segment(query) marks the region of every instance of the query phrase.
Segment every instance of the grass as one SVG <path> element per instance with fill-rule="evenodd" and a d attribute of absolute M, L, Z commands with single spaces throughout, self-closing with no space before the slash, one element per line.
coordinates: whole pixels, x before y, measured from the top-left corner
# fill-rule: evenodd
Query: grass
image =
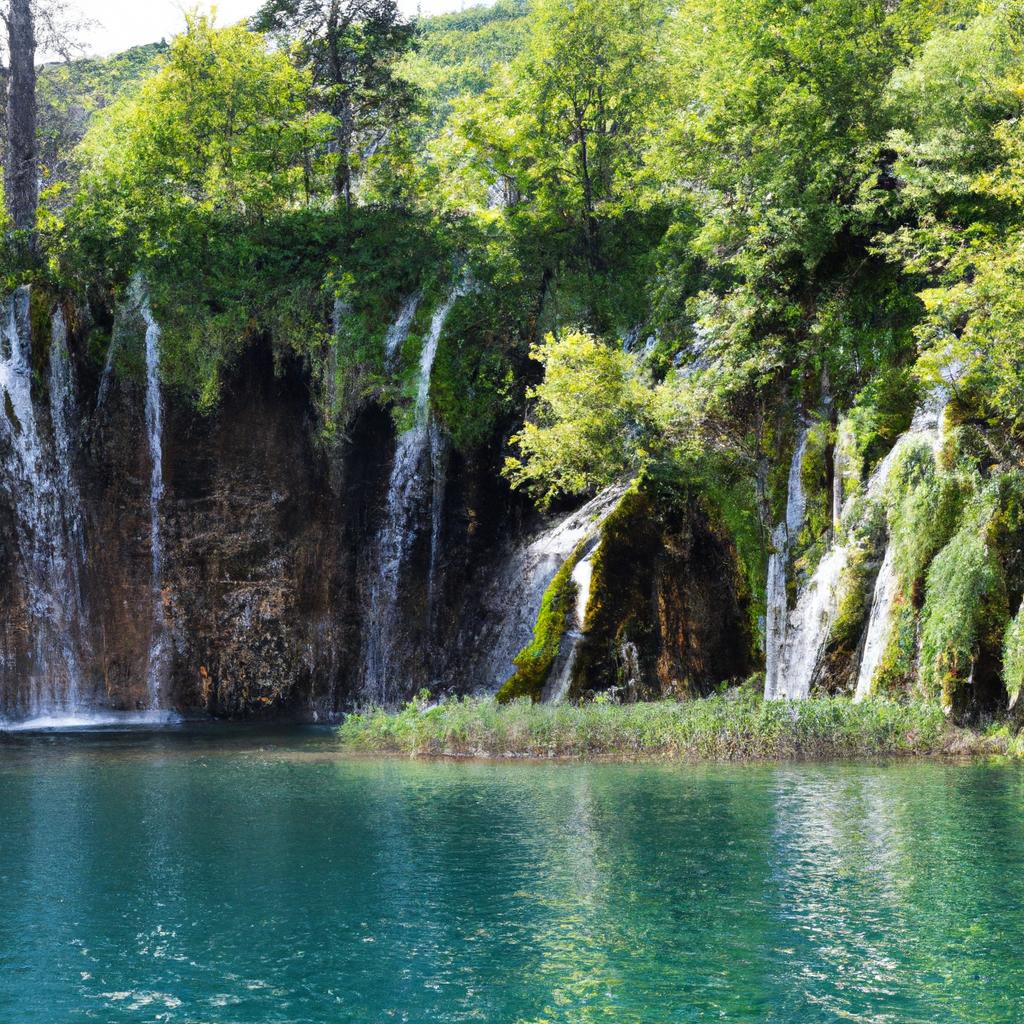
<path fill-rule="evenodd" d="M 356 751 L 427 756 L 562 758 L 666 758 L 716 760 L 763 760 L 952 754 L 1002 754 L 1015 752 L 1016 741 L 1007 728 L 974 733 L 953 728 L 937 706 L 875 699 L 856 704 L 846 698 L 821 698 L 799 703 L 765 702 L 753 695 L 715 697 L 682 703 L 671 701 L 625 705 L 598 702 L 582 705 L 535 705 L 525 699 L 502 705 L 492 699 L 466 699 L 432 703 L 420 698 L 396 713 L 376 709 L 348 717 L 339 730 L 343 746 Z"/>

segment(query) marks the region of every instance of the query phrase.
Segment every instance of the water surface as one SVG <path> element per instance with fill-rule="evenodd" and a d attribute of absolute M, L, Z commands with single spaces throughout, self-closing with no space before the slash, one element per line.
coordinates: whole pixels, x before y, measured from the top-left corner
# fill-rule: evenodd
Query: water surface
<path fill-rule="evenodd" d="M 0 1021 L 32 1024 L 87 1021 L 222 1024 L 375 1022 L 529 1024 L 612 1022 L 986 1022 L 1019 1021 L 1024 998 L 1024 772 L 1009 766 L 936 764 L 733 767 L 417 763 L 341 758 L 328 732 L 182 732 L 0 737 Z"/>

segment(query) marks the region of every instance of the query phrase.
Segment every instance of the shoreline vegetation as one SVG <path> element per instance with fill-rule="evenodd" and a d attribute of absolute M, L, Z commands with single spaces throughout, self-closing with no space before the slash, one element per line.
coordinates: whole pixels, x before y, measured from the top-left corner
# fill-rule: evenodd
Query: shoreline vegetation
<path fill-rule="evenodd" d="M 524 700 L 503 704 L 491 698 L 467 698 L 434 703 L 423 697 L 394 712 L 375 708 L 348 717 L 337 732 L 344 747 L 355 752 L 430 757 L 553 759 L 667 759 L 713 761 L 820 760 L 864 757 L 975 756 L 1023 756 L 1024 742 L 1004 720 L 971 729 L 954 726 L 937 706 L 873 698 L 860 703 L 841 697 L 822 697 L 800 702 L 769 702 L 749 694 L 732 694 L 691 701 L 667 701 L 622 705 L 600 700 L 584 704 L 543 705 Z"/>

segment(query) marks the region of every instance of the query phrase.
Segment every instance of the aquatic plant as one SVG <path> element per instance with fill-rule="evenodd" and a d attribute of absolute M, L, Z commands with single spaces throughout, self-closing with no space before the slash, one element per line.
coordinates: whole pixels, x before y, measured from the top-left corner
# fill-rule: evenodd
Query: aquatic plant
<path fill-rule="evenodd" d="M 743 693 L 683 702 L 670 701 L 618 705 L 601 698 L 589 704 L 537 705 L 526 699 L 503 703 L 490 699 L 461 699 L 432 704 L 423 697 L 395 713 L 375 709 L 347 718 L 338 732 L 343 745 L 354 750 L 422 755 L 558 757 L 647 756 L 713 759 L 760 759 L 937 753 L 965 739 L 949 730 L 941 710 L 934 704 L 907 704 L 879 698 L 856 704 L 845 698 L 820 698 L 796 703 L 762 700 L 756 695 Z"/>

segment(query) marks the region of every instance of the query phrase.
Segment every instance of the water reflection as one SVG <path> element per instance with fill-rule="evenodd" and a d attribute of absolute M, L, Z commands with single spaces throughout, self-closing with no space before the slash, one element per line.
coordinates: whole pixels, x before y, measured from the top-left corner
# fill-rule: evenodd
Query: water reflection
<path fill-rule="evenodd" d="M 1024 776 L 1016 767 L 939 765 L 742 767 L 425 764 L 345 760 L 327 734 L 182 736 L 24 739 L 0 744 L 0 1019 L 36 1024 L 68 1020 L 312 1024 L 362 1021 L 663 1024 L 696 1021 L 1006 1022 L 1017 1020 L 1024 979 L 1019 953 L 1024 939 Z"/>

